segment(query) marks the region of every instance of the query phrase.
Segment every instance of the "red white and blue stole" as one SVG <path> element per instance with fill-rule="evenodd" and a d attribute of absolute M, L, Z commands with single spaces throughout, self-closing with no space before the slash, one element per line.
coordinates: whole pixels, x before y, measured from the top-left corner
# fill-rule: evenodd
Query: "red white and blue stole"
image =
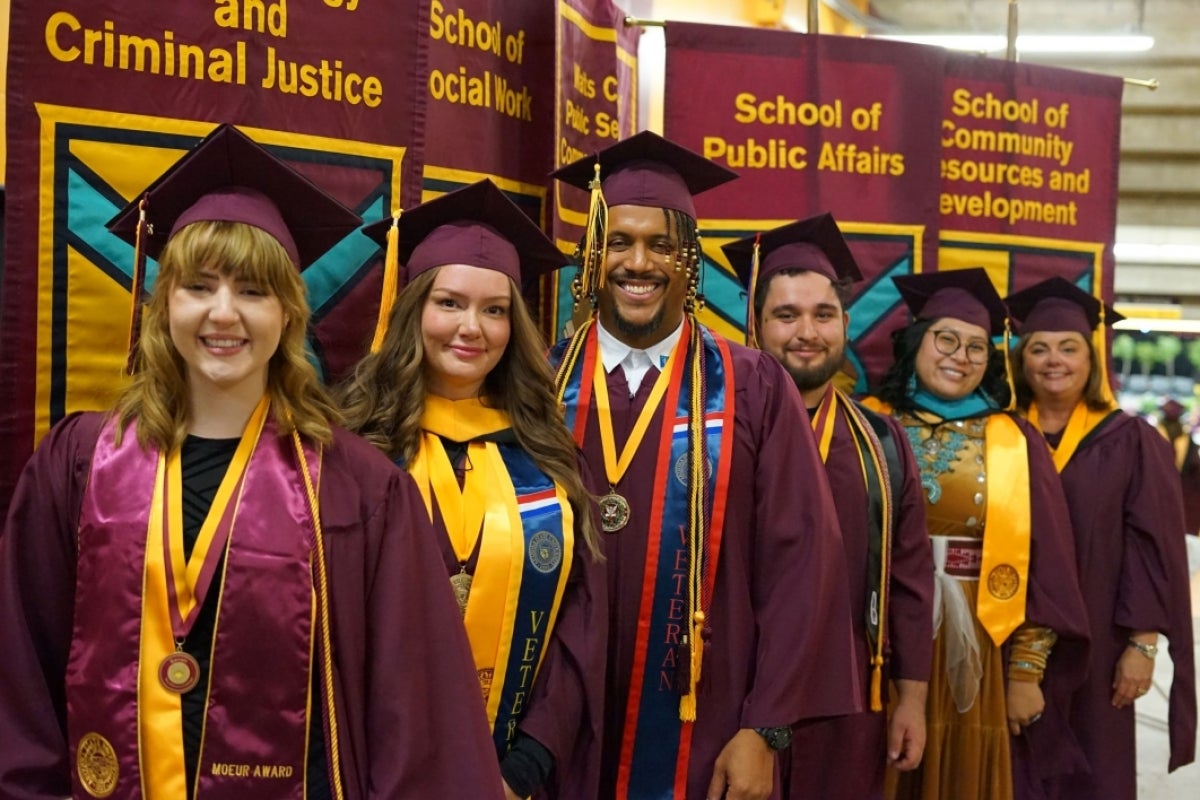
<path fill-rule="evenodd" d="M 420 489 L 432 521 L 440 517 L 459 560 L 465 564 L 477 547 L 478 556 L 463 617 L 498 755 L 503 758 L 513 740 L 554 628 L 573 562 L 575 518 L 564 489 L 543 473 L 519 445 L 473 439 L 511 426 L 504 414 L 475 400 L 451 401 L 431 395 L 426 400 L 421 443 L 408 469 Z M 441 440 L 442 434 L 455 441 L 470 441 L 464 482 L 461 488 L 452 473 Z"/>
<path fill-rule="evenodd" d="M 195 690 L 207 692 L 205 731 L 200 746 L 195 794 L 206 800 L 247 797 L 298 800 L 305 792 L 308 726 L 320 718 L 321 700 L 311 697 L 313 658 L 319 659 L 328 678 L 331 654 L 313 637 L 323 582 L 314 580 L 316 536 L 312 516 L 313 503 L 302 478 L 292 437 L 280 437 L 272 420 L 242 434 L 248 457 L 231 465 L 184 574 L 171 568 L 171 560 L 183 558 L 169 546 L 180 522 L 178 473 L 171 468 L 178 456 L 140 447 L 131 422 L 119 446 L 114 445 L 115 422 L 106 423 L 96 446 L 79 522 L 74 630 L 67 669 L 68 739 L 74 762 L 74 796 L 183 799 L 185 792 L 181 695 L 168 690 L 160 678 L 160 664 L 177 649 L 171 612 L 180 592 L 194 596 L 195 574 L 224 557 L 224 570 L 212 577 L 211 591 L 220 592 L 207 684 Z M 319 484 L 320 452 L 304 446 L 313 486 Z M 337 756 L 336 723 L 331 707 L 332 736 L 326 741 Z M 337 761 L 330 759 L 331 780 L 336 780 Z"/>
<path fill-rule="evenodd" d="M 696 620 L 687 618 L 690 605 L 707 610 L 714 586 L 723 529 L 733 448 L 735 390 L 727 342 L 700 327 L 702 354 L 691 352 L 689 319 L 676 347 L 686 349 L 686 358 L 674 358 L 659 434 L 652 507 L 647 518 L 649 531 L 633 661 L 622 739 L 616 795 L 620 800 L 685 797 L 693 722 L 684 720 L 684 700 L 695 702 L 695 686 L 700 677 L 700 651 L 703 645 Z M 594 398 L 591 383 L 599 348 L 593 325 L 580 335 L 587 337 L 560 390 L 566 422 L 581 446 Z M 703 515 L 706 522 L 695 553 L 688 542 L 690 467 L 688 460 L 690 425 L 697 415 L 693 409 L 702 409 L 707 457 Z M 701 386 L 696 387 L 690 368 L 698 355 L 702 358 Z M 689 583 L 697 583 L 698 603 L 689 598 Z"/>

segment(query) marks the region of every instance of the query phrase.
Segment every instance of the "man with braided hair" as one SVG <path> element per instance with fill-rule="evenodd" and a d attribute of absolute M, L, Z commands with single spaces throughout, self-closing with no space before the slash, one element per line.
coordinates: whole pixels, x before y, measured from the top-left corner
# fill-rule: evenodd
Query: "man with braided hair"
<path fill-rule="evenodd" d="M 797 728 L 783 776 L 788 800 L 836 798 L 879 800 L 884 796 L 885 765 L 905 772 L 920 764 L 925 744 L 925 705 L 932 660 L 934 569 L 918 466 L 903 430 L 894 419 L 865 409 L 839 390 L 834 381 L 845 359 L 849 316 L 845 311 L 854 282 L 863 277 L 832 215 L 825 214 L 723 245 L 726 256 L 748 290 L 748 342 L 775 357 L 790 374 L 806 407 L 833 494 L 837 497 L 855 631 L 856 654 L 851 670 L 870 701 L 864 713 L 812 722 Z M 888 678 L 896 685 L 896 701 L 884 715 Z"/>
<path fill-rule="evenodd" d="M 635 800 L 663 798 L 757 800 L 782 797 L 777 752 L 789 746 L 791 726 L 808 719 L 860 711 L 862 696 L 850 669 L 853 647 L 846 579 L 837 518 L 811 430 L 788 375 L 771 356 L 726 341 L 695 321 L 700 260 L 693 195 L 737 177 L 697 154 L 646 131 L 556 172 L 556 178 L 593 192 L 589 224 L 579 255 L 578 300 L 591 303 L 591 317 L 551 352 L 566 419 L 594 474 L 609 485 L 600 502 L 609 577 L 610 625 L 601 797 Z"/>

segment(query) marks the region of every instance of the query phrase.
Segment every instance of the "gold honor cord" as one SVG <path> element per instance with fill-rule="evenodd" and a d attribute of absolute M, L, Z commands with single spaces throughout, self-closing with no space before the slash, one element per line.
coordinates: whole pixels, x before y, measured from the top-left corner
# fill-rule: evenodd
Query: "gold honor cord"
<path fill-rule="evenodd" d="M 339 735 L 333 681 L 332 646 L 328 584 L 319 502 L 316 490 L 313 485 L 309 467 L 298 432 L 293 429 L 292 436 L 303 478 L 314 529 L 314 541 L 318 602 L 320 614 L 320 630 L 322 649 L 322 681 L 328 713 L 330 761 L 328 771 L 334 800 L 344 800 L 344 791 L 342 783 Z"/>
<path fill-rule="evenodd" d="M 649 396 L 621 453 L 617 454 L 603 359 L 597 354 L 594 367 L 593 386 L 599 428 L 609 492 L 599 499 L 602 529 L 608 533 L 619 531 L 628 523 L 631 511 L 627 499 L 615 490 L 634 457 L 665 394 L 680 351 L 687 346 L 682 335 L 673 349 L 666 365 L 658 374 Z M 672 425 L 669 409 L 663 425 Z"/>

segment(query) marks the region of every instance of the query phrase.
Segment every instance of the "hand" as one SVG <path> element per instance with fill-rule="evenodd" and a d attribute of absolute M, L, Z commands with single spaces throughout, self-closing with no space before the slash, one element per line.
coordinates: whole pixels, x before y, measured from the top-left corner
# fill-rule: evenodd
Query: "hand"
<path fill-rule="evenodd" d="M 504 790 L 505 800 L 524 800 L 511 789 L 507 783 L 508 782 L 502 780 L 503 788 Z"/>
<path fill-rule="evenodd" d="M 1154 661 L 1128 645 L 1118 659 L 1114 673 L 1112 703 L 1115 708 L 1123 708 L 1133 704 L 1136 699 L 1147 692 L 1151 685 L 1154 666 Z"/>
<path fill-rule="evenodd" d="M 714 765 L 714 772 L 706 796 L 708 800 L 764 800 L 770 795 L 773 788 L 775 753 L 768 746 L 764 738 L 752 729 L 741 729 L 726 745 L 718 756 Z"/>
<path fill-rule="evenodd" d="M 1026 681 L 1009 680 L 1007 684 L 1006 703 L 1006 711 L 1010 733 L 1015 736 L 1020 735 L 1023 727 L 1033 724 L 1040 718 L 1045 708 L 1045 700 L 1040 687 L 1036 682 Z"/>
<path fill-rule="evenodd" d="M 887 758 L 889 766 L 901 771 L 908 771 L 917 767 L 921 761 L 926 741 L 926 718 L 925 711 L 928 683 L 902 679 L 897 681 L 898 689 L 898 703 L 891 715 L 888 726 L 888 745 Z"/>

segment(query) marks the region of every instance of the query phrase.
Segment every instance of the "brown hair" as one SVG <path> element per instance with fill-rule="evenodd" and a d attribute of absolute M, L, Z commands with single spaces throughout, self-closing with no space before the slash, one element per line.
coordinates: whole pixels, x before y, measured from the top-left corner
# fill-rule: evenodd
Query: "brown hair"
<path fill-rule="evenodd" d="M 1089 355 L 1089 375 L 1083 391 L 1082 399 L 1090 410 L 1099 411 L 1110 409 L 1112 405 L 1104 395 L 1102 383 L 1102 371 L 1096 368 L 1096 355 L 1090 337 L 1081 337 L 1086 344 Z M 1023 355 L 1032 334 L 1025 334 L 1019 338 L 1010 355 L 1017 407 L 1026 412 L 1034 399 L 1033 391 L 1025 378 L 1023 368 Z"/>
<path fill-rule="evenodd" d="M 484 380 L 482 394 L 490 404 L 507 414 L 518 443 L 543 472 L 564 488 L 589 551 L 598 559 L 600 551 L 592 514 L 592 500 L 579 477 L 576 445 L 565 425 L 555 399 L 553 377 L 544 355 L 546 347 L 515 282 L 509 280 L 511 299 L 509 318 L 512 332 L 503 356 Z M 348 427 L 392 458 L 407 464 L 417 454 L 421 417 L 427 393 L 421 323 L 423 310 L 440 267 L 419 274 L 398 295 L 390 317 L 387 331 L 379 351 L 365 357 L 337 391 Z"/>
<path fill-rule="evenodd" d="M 118 398 L 113 409 L 118 421 L 118 439 L 129 422 L 135 420 L 138 443 L 168 450 L 181 446 L 191 421 L 186 366 L 172 340 L 169 329 L 169 302 L 172 292 L 206 268 L 215 268 L 219 273 L 256 283 L 280 300 L 285 320 L 279 345 L 268 364 L 267 391 L 271 401 L 271 414 L 282 436 L 295 430 L 310 440 L 326 444 L 332 443 L 332 425 L 341 419 L 308 358 L 306 336 L 309 317 L 305 285 L 286 251 L 274 237 L 259 228 L 241 222 L 201 221 L 186 225 L 171 238 L 160 256 L 158 278 L 146 309 L 136 356 L 137 371 L 132 382 Z"/>

